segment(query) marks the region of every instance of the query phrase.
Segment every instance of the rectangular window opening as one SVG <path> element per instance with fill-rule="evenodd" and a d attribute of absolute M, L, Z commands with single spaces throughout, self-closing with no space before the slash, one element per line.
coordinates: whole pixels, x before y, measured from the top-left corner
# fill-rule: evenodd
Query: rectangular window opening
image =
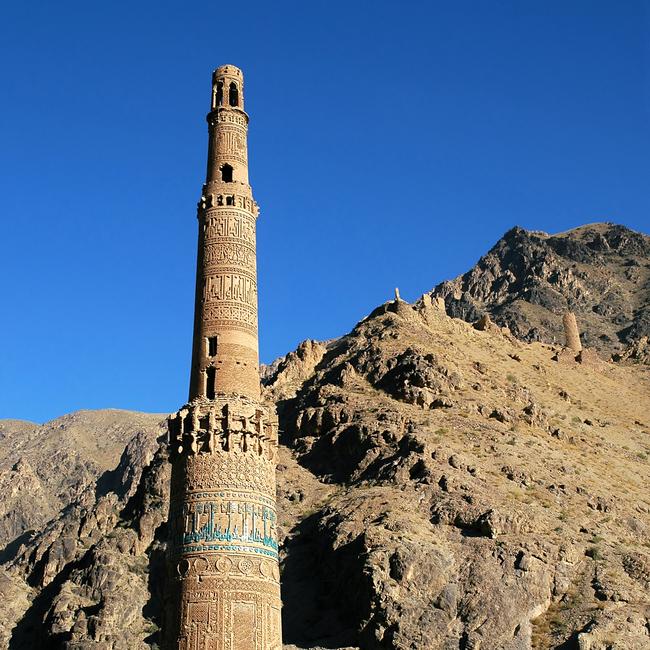
<path fill-rule="evenodd" d="M 218 336 L 207 337 L 208 347 L 208 354 L 211 358 L 217 355 L 218 345 Z"/>
<path fill-rule="evenodd" d="M 214 367 L 208 367 L 206 370 L 206 397 L 211 400 L 215 398 L 216 370 Z"/>

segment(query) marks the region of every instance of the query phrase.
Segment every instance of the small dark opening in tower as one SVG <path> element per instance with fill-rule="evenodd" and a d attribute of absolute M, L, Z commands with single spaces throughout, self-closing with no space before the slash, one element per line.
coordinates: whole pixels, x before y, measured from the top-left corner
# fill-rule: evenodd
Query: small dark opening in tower
<path fill-rule="evenodd" d="M 215 367 L 208 367 L 206 370 L 206 396 L 209 400 L 214 399 L 215 395 L 216 371 Z"/>
<path fill-rule="evenodd" d="M 212 337 L 208 337 L 208 355 L 212 357 L 216 356 L 218 348 L 218 336 L 214 336 Z"/>
<path fill-rule="evenodd" d="M 233 182 L 233 167 L 227 164 L 221 165 L 221 170 L 222 178 L 223 182 Z"/>
<path fill-rule="evenodd" d="M 226 199 L 226 205 L 234 205 L 235 202 L 234 197 L 235 196 L 227 196 Z"/>
<path fill-rule="evenodd" d="M 218 83 L 217 81 L 216 99 L 215 104 L 216 102 L 216 106 L 221 106 L 223 103 L 223 82 L 219 81 Z"/>
<path fill-rule="evenodd" d="M 239 101 L 238 90 L 237 86 L 235 82 L 231 82 L 229 88 L 229 102 L 230 106 L 235 107 L 239 106 Z"/>

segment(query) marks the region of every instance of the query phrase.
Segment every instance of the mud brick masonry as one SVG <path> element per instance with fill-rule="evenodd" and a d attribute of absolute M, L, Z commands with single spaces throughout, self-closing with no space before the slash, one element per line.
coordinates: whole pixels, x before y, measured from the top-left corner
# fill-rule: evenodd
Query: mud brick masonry
<path fill-rule="evenodd" d="M 563 323 L 565 334 L 565 343 L 566 347 L 575 352 L 580 352 L 582 348 L 579 331 L 575 315 L 573 312 L 568 312 L 563 315 Z"/>
<path fill-rule="evenodd" d="M 249 184 L 247 144 L 248 115 L 244 111 L 243 75 L 240 69 L 226 64 L 213 72 L 211 110 L 207 116 L 209 137 L 207 174 L 198 208 L 198 247 L 194 331 L 189 402 L 168 420 L 172 479 L 170 514 L 169 589 L 164 637 L 166 650 L 281 650 L 280 592 L 276 527 L 276 481 L 277 419 L 274 409 L 261 403 L 258 358 L 256 252 L 256 220 L 259 211 Z"/>

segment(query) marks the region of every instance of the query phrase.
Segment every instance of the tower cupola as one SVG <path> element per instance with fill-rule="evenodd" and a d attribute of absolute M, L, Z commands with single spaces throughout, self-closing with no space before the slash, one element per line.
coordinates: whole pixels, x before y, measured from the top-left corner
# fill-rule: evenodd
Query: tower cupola
<path fill-rule="evenodd" d="M 212 111 L 222 107 L 237 108 L 244 111 L 243 76 L 242 71 L 238 68 L 232 65 L 219 66 L 213 73 L 212 78 Z"/>
<path fill-rule="evenodd" d="M 233 183 L 248 186 L 248 169 L 246 135 L 249 119 L 244 109 L 243 75 L 240 69 L 230 64 L 216 68 L 212 76 L 212 94 L 211 109 L 207 116 L 209 127 L 208 163 L 206 181 L 209 186 L 209 192 L 216 195 L 232 193 Z M 250 190 L 244 192 L 250 194 Z"/>

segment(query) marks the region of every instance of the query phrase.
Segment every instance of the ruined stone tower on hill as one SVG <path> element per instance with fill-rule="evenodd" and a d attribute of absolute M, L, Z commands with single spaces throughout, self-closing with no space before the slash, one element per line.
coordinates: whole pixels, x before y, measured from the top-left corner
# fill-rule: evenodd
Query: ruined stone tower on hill
<path fill-rule="evenodd" d="M 248 115 L 244 111 L 243 74 L 237 67 L 226 65 L 213 72 L 211 110 L 208 115 L 209 135 L 207 174 L 198 208 L 198 246 L 195 315 L 189 402 L 169 420 L 172 473 L 170 516 L 170 590 L 165 638 L 168 650 L 277 650 L 281 649 L 279 575 L 276 531 L 275 462 L 277 443 L 277 420 L 274 410 L 261 403 L 258 358 L 256 257 L 256 219 L 259 212 L 248 181 L 247 146 Z"/>
<path fill-rule="evenodd" d="M 582 349 L 578 327 L 575 314 L 572 312 L 568 312 L 563 315 L 563 324 L 565 332 L 565 343 L 566 347 L 575 352 L 580 352 Z"/>

